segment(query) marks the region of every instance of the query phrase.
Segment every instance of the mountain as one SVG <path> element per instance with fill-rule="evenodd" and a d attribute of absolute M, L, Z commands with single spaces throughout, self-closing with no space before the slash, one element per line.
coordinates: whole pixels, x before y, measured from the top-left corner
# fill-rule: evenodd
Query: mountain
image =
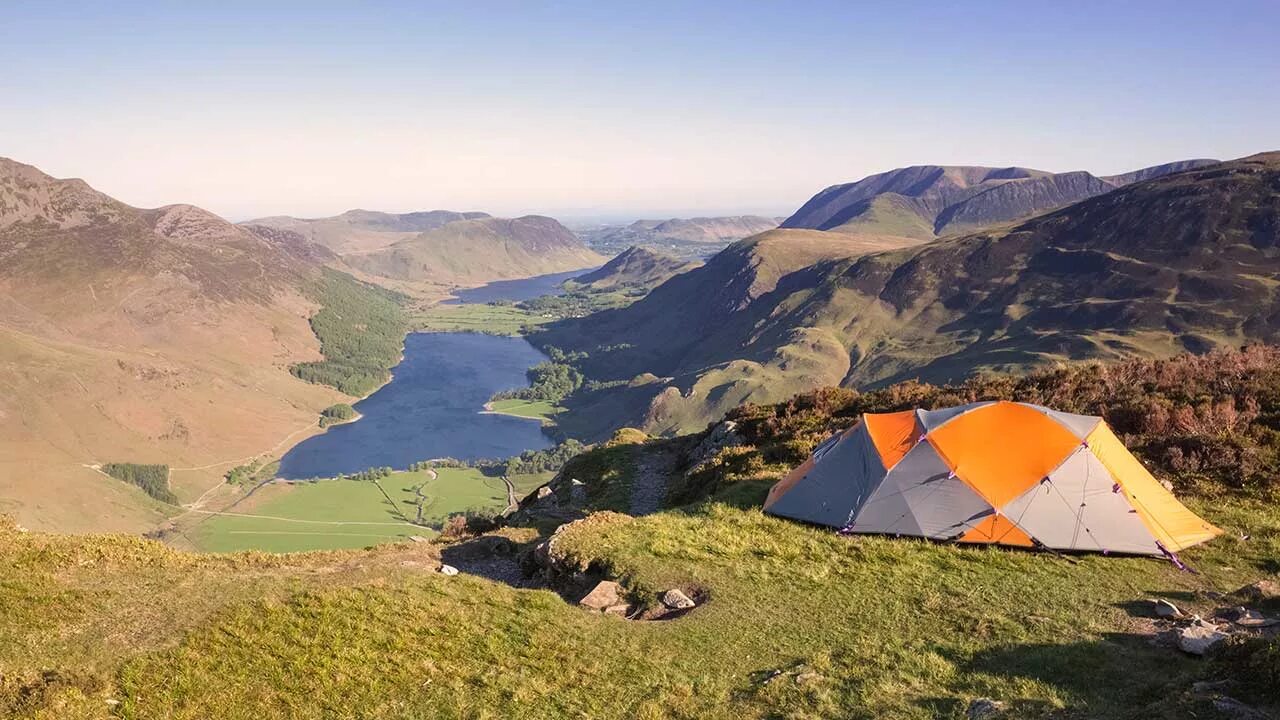
<path fill-rule="evenodd" d="M 573 285 L 599 291 L 638 288 L 648 289 L 658 286 L 673 276 L 694 269 L 702 264 L 697 262 L 684 261 L 638 246 L 634 246 L 620 253 L 599 269 L 573 279 Z"/>
<path fill-rule="evenodd" d="M 609 422 L 663 432 L 699 427 L 739 402 L 767 403 L 825 384 L 866 387 L 904 379 L 948 380 L 981 368 L 1012 369 L 1072 358 L 1151 357 L 1280 338 L 1280 154 L 1270 153 L 1144 180 L 1011 227 L 901 249 L 806 263 L 801 250 L 784 241 L 772 248 L 758 240 L 737 243 L 694 271 L 673 278 L 630 307 L 552 326 L 537 341 L 590 354 L 580 365 L 589 378 L 616 383 L 569 399 L 569 409 L 608 414 Z M 574 427 L 572 412 L 560 424 L 590 437 L 589 427 Z"/>
<path fill-rule="evenodd" d="M 287 370 L 292 363 L 320 359 L 319 344 L 307 321 L 318 306 L 307 289 L 324 278 L 317 261 L 328 252 L 296 237 L 263 237 L 189 204 L 139 210 L 102 194 L 80 180 L 57 180 L 30 166 L 0 158 L 0 508 L 28 526 L 64 530 L 145 530 L 177 511 L 90 467 L 107 462 L 168 463 L 190 471 L 173 470 L 169 484 L 183 502 L 196 498 L 228 469 L 227 460 L 253 455 L 281 442 L 287 434 L 315 424 L 316 411 L 344 396 L 294 378 Z"/>
<path fill-rule="evenodd" d="M 606 259 L 590 250 L 569 230 L 552 218 L 540 216 L 527 216 L 513 219 L 490 217 L 450 222 L 373 252 L 344 255 L 344 262 L 370 274 L 395 280 L 470 283 L 554 273 L 602 265 Z"/>
<path fill-rule="evenodd" d="M 266 217 L 248 221 L 242 224 L 292 231 L 339 254 L 374 251 L 453 221 L 487 218 L 491 216 L 482 212 L 458 212 L 442 210 L 414 212 L 398 214 L 356 209 L 334 217 L 305 219 L 283 216 Z"/>
<path fill-rule="evenodd" d="M 974 166 L 912 166 L 874 175 L 852 183 L 833 186 L 821 191 L 782 223 L 782 227 L 900 235 L 922 239 L 956 235 L 994 225 L 1017 221 L 1117 189 L 1128 184 L 1200 167 L 1218 161 L 1199 159 L 1168 163 L 1120 175 L 1099 177 L 1083 171 L 1054 173 L 1019 167 L 997 168 Z"/>
<path fill-rule="evenodd" d="M 592 228 L 581 232 L 586 243 L 595 250 L 607 254 L 615 254 L 633 246 L 647 247 L 684 259 L 701 258 L 718 251 L 732 242 L 778 227 L 779 219 L 764 216 L 746 215 L 746 216 L 675 218 L 664 220 L 638 220 L 628 225 Z"/>

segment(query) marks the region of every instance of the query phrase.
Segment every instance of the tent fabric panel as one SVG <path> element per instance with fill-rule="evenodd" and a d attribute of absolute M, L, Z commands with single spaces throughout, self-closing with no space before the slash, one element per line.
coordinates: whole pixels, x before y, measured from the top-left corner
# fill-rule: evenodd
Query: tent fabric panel
<path fill-rule="evenodd" d="M 1157 481 L 1135 456 L 1134 457 L 1105 423 L 1101 423 L 1088 437 L 1086 441 L 1091 451 L 1108 470 L 1148 529 L 1171 553 L 1208 540 L 1223 532 L 1191 512 Z"/>
<path fill-rule="evenodd" d="M 1088 436 L 1102 421 L 1100 417 L 1068 413 L 1033 404 L 1027 404 L 1027 406 L 1036 409 L 1062 425 L 1070 431 L 1081 441 L 1085 440 Z"/>
<path fill-rule="evenodd" d="M 863 420 L 885 467 L 891 469 L 914 447 L 920 434 L 918 428 L 914 411 L 902 411 L 904 412 L 877 414 L 864 414 Z"/>
<path fill-rule="evenodd" d="M 799 466 L 795 468 L 782 479 L 771 487 L 763 507 L 767 510 L 780 498 L 811 471 L 815 463 L 812 454 Z"/>
<path fill-rule="evenodd" d="M 768 509 L 791 488 L 808 474 L 815 464 L 819 460 L 838 442 L 852 433 L 858 428 L 857 424 L 843 431 L 834 433 L 815 448 L 805 462 L 795 468 L 771 487 L 762 509 Z"/>
<path fill-rule="evenodd" d="M 994 512 L 984 518 L 957 540 L 962 543 L 987 544 L 998 544 L 1025 547 L 1033 547 L 1034 543 L 1030 536 L 1005 515 Z"/>
<path fill-rule="evenodd" d="M 964 405 L 934 410 L 925 410 L 919 409 L 915 411 L 918 423 L 925 432 L 931 432 L 951 420 L 970 411 L 993 404 L 990 400 L 982 402 L 972 403 Z"/>
<path fill-rule="evenodd" d="M 929 433 L 928 438 L 949 465 L 993 507 L 1000 508 L 1045 477 L 1081 443 L 1070 431 L 1030 406 L 1002 401 L 973 410 Z"/>
<path fill-rule="evenodd" d="M 914 534 L 934 539 L 953 539 L 968 529 L 972 517 L 992 511 L 992 507 L 953 473 L 929 442 L 919 442 L 887 475 L 877 492 L 864 504 L 852 528 L 860 532 L 881 532 L 897 534 Z M 914 523 L 914 531 L 904 529 L 908 522 Z"/>
<path fill-rule="evenodd" d="M 1160 555 L 1155 539 L 1123 493 L 1116 488 L 1112 475 L 1088 448 L 1082 446 L 1044 480 L 1007 505 L 1002 511 L 1045 547 L 1060 550 L 1078 550 Z"/>
<path fill-rule="evenodd" d="M 886 471 L 864 426 L 860 424 L 845 435 L 820 457 L 816 458 L 812 468 L 783 494 L 776 498 L 767 511 L 772 514 L 832 527 L 843 527 L 850 522 L 862 505 L 884 478 Z"/>

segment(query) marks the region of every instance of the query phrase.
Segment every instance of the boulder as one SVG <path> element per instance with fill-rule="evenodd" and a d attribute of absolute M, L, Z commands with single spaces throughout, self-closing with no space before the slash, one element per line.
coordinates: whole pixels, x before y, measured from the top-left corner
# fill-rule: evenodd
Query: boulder
<path fill-rule="evenodd" d="M 1176 605 L 1162 599 L 1152 599 L 1154 613 L 1157 617 L 1173 619 L 1181 618 L 1183 614 Z"/>
<path fill-rule="evenodd" d="M 1249 602 L 1256 603 L 1280 600 L 1280 582 L 1264 579 L 1239 589 L 1233 594 Z"/>
<path fill-rule="evenodd" d="M 459 570 L 451 565 L 446 564 L 442 564 L 439 569 L 439 573 L 448 576 L 455 576 L 459 574 Z"/>
<path fill-rule="evenodd" d="M 682 610 L 694 608 L 697 604 L 679 589 L 674 588 L 665 592 L 660 596 L 660 600 L 665 607 L 674 610 Z"/>
<path fill-rule="evenodd" d="M 1230 636 L 1218 630 L 1216 626 L 1205 622 L 1198 622 L 1180 630 L 1178 637 L 1178 647 L 1184 652 L 1195 655 L 1203 655 L 1211 648 Z"/>
<path fill-rule="evenodd" d="M 629 610 L 629 605 L 625 604 L 618 604 L 605 608 L 603 612 L 610 615 L 615 615 L 627 618 Z"/>
<path fill-rule="evenodd" d="M 536 496 L 537 500 L 542 500 L 548 498 L 553 494 L 553 490 L 548 486 L 545 485 L 537 489 Z"/>
<path fill-rule="evenodd" d="M 625 604 L 625 592 L 621 585 L 614 581 L 601 581 L 585 596 L 579 601 L 579 605 L 600 612 L 605 612 L 610 608 Z"/>
<path fill-rule="evenodd" d="M 969 720 L 980 720 L 984 718 L 990 718 L 1002 713 L 1006 703 L 988 698 L 979 698 L 972 701 L 969 705 L 966 711 L 966 718 Z"/>
<path fill-rule="evenodd" d="M 1267 618 L 1257 611 L 1243 608 L 1240 608 L 1233 621 L 1237 625 L 1248 628 L 1263 628 L 1272 626 L 1280 623 L 1280 620 L 1272 619 Z"/>

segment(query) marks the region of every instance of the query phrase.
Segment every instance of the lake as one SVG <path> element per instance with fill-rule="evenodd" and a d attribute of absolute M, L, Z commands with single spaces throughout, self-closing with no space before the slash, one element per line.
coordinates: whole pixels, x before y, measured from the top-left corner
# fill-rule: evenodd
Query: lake
<path fill-rule="evenodd" d="M 592 272 L 595 268 L 587 268 L 578 270 L 511 280 L 494 281 L 480 287 L 461 289 L 454 291 L 455 298 L 446 301 L 442 304 L 481 304 L 504 300 L 516 302 L 546 295 L 556 295 L 564 293 L 560 284 L 569 279 Z"/>
<path fill-rule="evenodd" d="M 393 371 L 392 381 L 353 406 L 363 416 L 355 422 L 335 426 L 298 444 L 282 458 L 278 476 L 290 479 L 333 476 L 381 466 L 404 469 L 412 462 L 442 457 L 468 459 L 509 457 L 530 449 L 543 449 L 553 445 L 537 421 L 479 412 L 496 391 L 528 385 L 525 370 L 547 358 L 524 339 L 464 333 L 414 333 L 407 336 L 403 360 Z"/>

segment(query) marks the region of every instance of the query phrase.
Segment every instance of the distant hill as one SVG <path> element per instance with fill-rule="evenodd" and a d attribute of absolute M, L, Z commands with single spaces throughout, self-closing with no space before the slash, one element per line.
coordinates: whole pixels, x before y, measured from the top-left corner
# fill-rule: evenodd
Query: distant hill
<path fill-rule="evenodd" d="M 572 285 L 600 291 L 635 288 L 649 289 L 658 286 L 673 276 L 694 269 L 702 264 L 694 261 L 684 261 L 638 246 L 634 246 L 620 253 L 599 269 L 573 279 Z"/>
<path fill-rule="evenodd" d="M 80 180 L 57 180 L 30 166 L 0 158 L 0 416 L 0 512 L 13 514 L 27 526 L 63 530 L 147 530 L 178 509 L 157 503 L 133 487 L 107 477 L 87 466 L 111 462 L 163 463 L 200 471 L 173 470 L 170 481 L 181 502 L 189 502 L 213 485 L 230 466 L 217 463 L 265 451 L 315 421 L 317 411 L 345 396 L 294 378 L 287 369 L 296 362 L 320 359 L 319 344 L 307 320 L 318 308 L 311 289 L 326 276 L 320 266 L 331 254 L 297 235 L 255 233 L 189 204 L 139 210 L 102 194 Z"/>
<path fill-rule="evenodd" d="M 606 259 L 588 248 L 569 230 L 552 218 L 540 216 L 527 216 L 513 219 L 488 217 L 450 222 L 373 252 L 344 255 L 344 262 L 367 273 L 395 280 L 471 283 L 560 272 L 602 265 Z"/>
<path fill-rule="evenodd" d="M 268 217 L 247 221 L 243 225 L 260 226 L 296 232 L 309 241 L 322 245 L 339 254 L 374 251 L 450 222 L 491 217 L 484 212 L 459 212 L 440 210 L 404 213 L 398 214 L 356 209 L 334 217 L 305 219 L 283 216 Z"/>
<path fill-rule="evenodd" d="M 1198 159 L 1168 163 L 1120 175 L 1099 177 L 1083 171 L 1054 173 L 1019 167 L 997 168 L 974 166 L 913 166 L 873 175 L 856 182 L 829 187 L 812 198 L 782 223 L 782 227 L 899 235 L 924 239 L 956 235 L 995 225 L 1017 221 L 1111 191 L 1128 184 L 1215 163 L 1215 160 Z"/>
<path fill-rule="evenodd" d="M 778 218 L 751 215 L 741 216 L 682 218 L 662 220 L 638 220 L 628 225 L 606 226 L 582 231 L 581 235 L 590 247 L 605 254 L 616 254 L 629 247 L 638 246 L 657 250 L 681 259 L 701 258 L 715 253 L 732 242 L 776 228 L 780 222 Z"/>
<path fill-rule="evenodd" d="M 626 382 L 572 398 L 569 407 L 619 426 L 629 424 L 660 432 L 696 429 L 741 402 L 769 403 L 824 384 L 864 387 L 905 379 L 949 380 L 981 368 L 1013 369 L 1065 359 L 1164 355 L 1280 338 L 1280 154 L 1272 153 L 1141 181 L 1011 227 L 891 251 L 807 262 L 803 246 L 785 239 L 771 245 L 765 236 L 733 245 L 699 269 L 673 278 L 630 307 L 552 326 L 538 341 L 591 354 L 581 365 L 590 378 Z M 572 412 L 561 424 L 590 436 L 588 427 L 574 428 Z"/>

